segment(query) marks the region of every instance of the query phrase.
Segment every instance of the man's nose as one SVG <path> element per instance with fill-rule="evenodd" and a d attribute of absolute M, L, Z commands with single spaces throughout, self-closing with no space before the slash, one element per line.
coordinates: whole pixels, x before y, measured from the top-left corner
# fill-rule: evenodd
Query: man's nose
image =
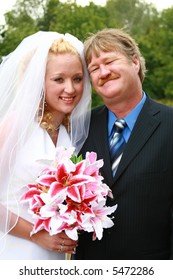
<path fill-rule="evenodd" d="M 105 64 L 100 64 L 99 71 L 99 77 L 103 78 L 110 74 L 110 70 L 108 68 Z"/>

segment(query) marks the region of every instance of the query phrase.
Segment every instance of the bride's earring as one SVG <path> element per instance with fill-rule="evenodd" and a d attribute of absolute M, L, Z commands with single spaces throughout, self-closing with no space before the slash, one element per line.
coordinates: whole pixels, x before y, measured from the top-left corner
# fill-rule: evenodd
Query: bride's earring
<path fill-rule="evenodd" d="M 44 106 L 47 107 L 48 106 L 46 100 L 44 102 Z"/>

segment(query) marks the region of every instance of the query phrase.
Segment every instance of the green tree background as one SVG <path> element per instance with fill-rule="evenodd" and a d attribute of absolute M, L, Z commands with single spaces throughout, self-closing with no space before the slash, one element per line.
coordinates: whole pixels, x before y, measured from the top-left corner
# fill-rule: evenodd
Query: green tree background
<path fill-rule="evenodd" d="M 40 30 L 49 31 L 56 31 L 62 33 L 70 33 L 77 37 L 81 40 L 85 40 L 88 34 L 92 33 L 107 27 L 123 28 L 133 36 L 138 43 L 142 53 L 145 58 L 148 71 L 143 86 L 144 90 L 153 98 L 161 102 L 173 105 L 173 6 L 160 12 L 157 11 L 156 7 L 141 0 L 108 0 L 104 6 L 96 5 L 91 1 L 89 5 L 84 7 L 76 4 L 75 0 L 69 0 L 64 3 L 58 0 L 17 0 L 11 11 L 5 13 L 5 24 L 0 25 L 0 60 L 9 53 L 14 50 L 23 38 Z M 102 102 L 93 89 L 93 108 Z"/>

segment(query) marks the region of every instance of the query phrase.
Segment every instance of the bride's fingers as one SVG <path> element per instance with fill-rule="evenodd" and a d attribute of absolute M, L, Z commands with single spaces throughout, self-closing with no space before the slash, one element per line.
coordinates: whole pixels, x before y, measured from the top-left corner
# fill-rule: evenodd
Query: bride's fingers
<path fill-rule="evenodd" d="M 64 239 L 68 241 L 69 239 L 69 241 L 73 241 L 74 243 L 78 241 L 74 240 L 73 240 L 68 237 L 65 232 L 62 232 L 57 234 L 58 238 Z"/>
<path fill-rule="evenodd" d="M 77 245 L 77 241 L 73 240 L 68 238 L 69 239 L 61 238 L 60 237 L 59 242 L 61 245 L 65 245 L 70 246 L 71 245 L 72 246 L 76 246 Z"/>
<path fill-rule="evenodd" d="M 60 253 L 73 253 L 73 255 L 76 251 L 76 247 L 74 246 L 60 245 L 58 245 L 57 251 Z"/>

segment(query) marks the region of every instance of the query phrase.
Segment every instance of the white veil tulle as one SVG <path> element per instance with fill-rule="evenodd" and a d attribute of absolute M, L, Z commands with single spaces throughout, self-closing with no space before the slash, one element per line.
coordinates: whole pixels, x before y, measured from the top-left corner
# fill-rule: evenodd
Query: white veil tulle
<path fill-rule="evenodd" d="M 8 204 L 11 200 L 11 195 L 13 192 L 15 200 L 15 192 L 11 184 L 16 163 L 19 154 L 24 144 L 30 137 L 35 129 L 40 128 L 36 118 L 44 113 L 39 110 L 41 101 L 42 103 L 42 111 L 44 110 L 44 82 L 48 51 L 54 40 L 62 38 L 68 41 L 76 48 L 80 55 L 83 63 L 84 73 L 84 89 L 82 97 L 79 103 L 73 111 L 70 117 L 71 129 L 71 141 L 73 146 L 76 147 L 76 153 L 78 153 L 84 142 L 88 134 L 90 117 L 91 97 L 91 87 L 83 53 L 83 43 L 73 36 L 69 34 L 60 34 L 56 32 L 51 32 L 41 31 L 27 37 L 19 44 L 17 48 L 4 59 L 0 66 L 0 251 L 3 249 L 5 238 L 3 238 L 16 223 L 18 216 L 10 214 L 9 208 L 13 213 L 13 206 Z"/>

